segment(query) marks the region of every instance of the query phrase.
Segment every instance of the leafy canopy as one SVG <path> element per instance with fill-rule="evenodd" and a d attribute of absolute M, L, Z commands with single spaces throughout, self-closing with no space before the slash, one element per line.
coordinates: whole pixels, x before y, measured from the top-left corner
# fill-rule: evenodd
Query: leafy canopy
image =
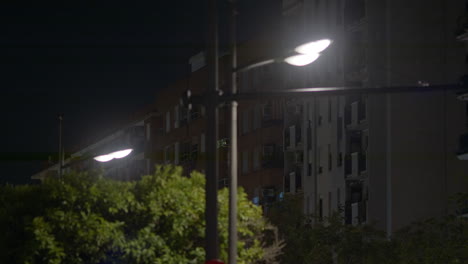
<path fill-rule="evenodd" d="M 104 178 L 97 173 L 82 173 L 74 172 L 64 176 L 62 180 L 48 179 L 40 186 L 9 186 L 1 187 L 0 198 L 0 246 L 2 250 L 0 257 L 0 263 L 48 263 L 52 264 L 65 263 L 204 263 L 205 200 L 205 176 L 193 171 L 189 177 L 183 177 L 181 167 L 166 166 L 157 168 L 153 175 L 143 176 L 140 181 L 123 182 Z M 239 251 L 239 264 L 259 262 L 263 257 L 262 236 L 266 223 L 262 216 L 261 208 L 249 202 L 244 191 L 239 189 L 238 209 Z M 219 192 L 219 223 L 221 258 L 227 260 L 228 191 L 224 189 Z"/>

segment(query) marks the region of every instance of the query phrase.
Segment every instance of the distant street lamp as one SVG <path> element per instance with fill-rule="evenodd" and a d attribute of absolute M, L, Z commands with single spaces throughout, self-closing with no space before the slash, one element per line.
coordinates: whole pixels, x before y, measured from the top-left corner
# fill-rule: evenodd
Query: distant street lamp
<path fill-rule="evenodd" d="M 126 149 L 117 151 L 107 154 L 101 155 L 94 157 L 94 161 L 95 160 L 99 162 L 106 162 L 110 161 L 114 159 L 120 159 L 125 157 L 129 155 L 133 150 L 134 149 Z"/>

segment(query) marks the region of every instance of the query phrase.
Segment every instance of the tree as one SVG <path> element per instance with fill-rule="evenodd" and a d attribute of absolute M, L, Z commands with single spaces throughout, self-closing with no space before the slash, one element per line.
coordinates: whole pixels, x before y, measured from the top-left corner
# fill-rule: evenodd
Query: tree
<path fill-rule="evenodd" d="M 391 242 L 387 241 L 384 234 L 374 229 L 370 226 L 353 226 L 344 224 L 344 220 L 339 212 L 327 217 L 320 219 L 311 215 L 306 215 L 302 213 L 302 194 L 284 196 L 285 199 L 273 205 L 270 209 L 269 218 L 272 223 L 279 228 L 280 233 L 286 244 L 281 257 L 281 263 L 287 264 L 291 263 L 330 264 L 334 263 L 339 264 L 393 263 L 391 253 L 392 246 Z"/>
<path fill-rule="evenodd" d="M 339 212 L 322 220 L 302 213 L 302 195 L 289 196 L 272 206 L 269 211 L 269 217 L 272 223 L 279 227 L 282 236 L 286 244 L 281 259 L 284 264 L 292 263 L 349 264 L 359 263 L 366 264 L 431 264 L 446 263 L 451 264 L 468 263 L 468 218 L 452 215 L 437 219 L 430 219 L 412 224 L 396 232 L 389 238 L 382 232 L 369 225 L 362 225 L 354 226 L 344 224 L 344 220 Z M 460 208 L 466 208 L 467 194 L 461 194 L 456 197 Z"/>
<path fill-rule="evenodd" d="M 396 243 L 397 247 L 396 253 L 401 264 L 435 264 L 440 263 L 455 264 L 468 263 L 468 219 L 463 217 L 451 215 L 440 219 L 430 219 L 414 223 L 400 230 L 394 235 L 393 239 Z"/>
<path fill-rule="evenodd" d="M 3 187 L 0 197 L 1 208 L 0 215 L 2 237 L 0 246 L 6 246 L 8 251 L 0 254 L 0 263 L 13 263 L 17 261 L 23 263 L 187 263 L 204 263 L 204 236 L 205 214 L 204 190 L 205 178 L 201 173 L 192 172 L 190 177 L 183 177 L 181 167 L 158 167 L 154 175 L 143 176 L 139 181 L 124 182 L 107 179 L 95 173 L 71 173 L 64 176 L 62 180 L 50 179 L 40 186 Z M 261 260 L 263 254 L 262 241 L 266 223 L 262 216 L 261 208 L 248 201 L 245 192 L 239 189 L 238 214 L 240 239 L 238 245 L 239 263 L 254 263 Z M 219 222 L 221 255 L 222 259 L 226 260 L 227 237 L 228 193 L 225 189 L 220 191 L 218 197 L 220 204 Z M 9 232 L 11 224 L 15 227 Z"/>

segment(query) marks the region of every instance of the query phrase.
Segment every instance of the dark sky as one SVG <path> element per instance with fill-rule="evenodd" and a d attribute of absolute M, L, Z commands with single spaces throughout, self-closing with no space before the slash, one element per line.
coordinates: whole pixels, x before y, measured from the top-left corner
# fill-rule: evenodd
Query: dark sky
<path fill-rule="evenodd" d="M 0 158 L 0 183 L 26 183 L 30 176 L 41 169 L 45 161 L 40 158 L 56 151 L 58 147 L 58 113 L 64 113 L 64 147 L 70 149 L 88 138 L 113 128 L 118 122 L 154 101 L 157 91 L 186 74 L 188 58 L 204 48 L 206 36 L 206 5 L 204 0 L 180 0 L 176 1 L 128 1 L 124 3 L 101 1 L 65 1 L 61 3 L 38 1 L 29 3 L 20 1 L 3 1 L 0 5 L 0 107 L 2 115 Z M 239 2 L 240 14 L 240 40 L 246 39 L 268 26 L 271 19 L 279 16 L 279 0 L 244 0 Z M 225 1 L 219 1 L 221 40 L 227 31 Z"/>

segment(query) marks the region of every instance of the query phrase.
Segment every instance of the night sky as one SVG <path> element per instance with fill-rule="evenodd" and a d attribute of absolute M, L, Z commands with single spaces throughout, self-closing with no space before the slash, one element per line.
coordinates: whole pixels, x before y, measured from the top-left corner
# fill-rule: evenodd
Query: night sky
<path fill-rule="evenodd" d="M 206 1 L 188 0 L 173 1 L 149 1 L 145 2 L 129 1 L 124 3 L 101 1 L 65 1 L 58 3 L 39 1 L 34 2 L 4 1 L 0 4 L 0 105 L 2 116 L 0 155 L 0 183 L 24 183 L 29 181 L 30 176 L 42 169 L 49 153 L 55 155 L 58 148 L 58 113 L 64 113 L 64 144 L 66 151 L 74 149 L 84 141 L 111 130 L 133 113 L 152 103 L 156 98 L 158 89 L 162 89 L 187 74 L 187 65 L 189 57 L 201 51 L 205 47 L 206 31 Z M 269 26 L 269 22 L 280 14 L 280 0 L 244 0 L 239 2 L 239 37 L 242 41 Z M 219 0 L 220 31 L 221 41 L 225 41 L 227 26 L 226 4 Z"/>

